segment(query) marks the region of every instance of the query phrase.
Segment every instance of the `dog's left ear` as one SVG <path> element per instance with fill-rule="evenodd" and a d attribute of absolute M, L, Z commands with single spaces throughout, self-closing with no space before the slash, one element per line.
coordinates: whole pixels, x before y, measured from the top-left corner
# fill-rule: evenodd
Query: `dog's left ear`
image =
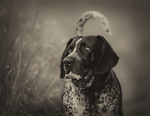
<path fill-rule="evenodd" d="M 74 38 L 70 39 L 67 43 L 66 47 L 62 55 L 60 65 L 60 77 L 63 78 L 65 77 L 65 73 L 64 69 L 63 60 L 68 54 L 68 47 L 71 43 L 73 39 Z"/>
<path fill-rule="evenodd" d="M 104 37 L 98 35 L 97 37 L 98 43 L 101 49 L 101 51 L 100 55 L 101 53 L 98 63 L 95 68 L 96 73 L 101 74 L 105 73 L 106 72 L 115 66 L 116 66 L 116 65 L 118 62 L 119 58 L 115 52 L 113 50 L 109 44 L 105 39 Z"/>

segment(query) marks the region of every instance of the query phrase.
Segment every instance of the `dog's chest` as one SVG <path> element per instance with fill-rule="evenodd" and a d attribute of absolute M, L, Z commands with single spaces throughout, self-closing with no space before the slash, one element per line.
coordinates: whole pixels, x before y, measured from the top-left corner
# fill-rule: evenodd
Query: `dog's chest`
<path fill-rule="evenodd" d="M 71 79 L 65 79 L 65 84 L 63 96 L 63 108 L 66 116 L 67 115 L 74 115 L 81 116 L 86 115 L 84 116 L 97 115 L 103 116 L 108 115 L 108 116 L 112 113 L 113 114 L 119 110 L 121 109 L 118 107 L 120 103 L 119 104 L 120 98 L 119 99 L 120 94 L 119 87 L 115 79 L 116 78 L 114 78 L 110 80 L 111 82 L 112 83 L 108 84 L 101 90 L 86 94 L 86 95 L 80 93 L 80 92 L 82 88 L 77 87 L 72 83 Z M 109 115 L 108 113 L 109 111 Z"/>
<path fill-rule="evenodd" d="M 80 93 L 81 89 L 81 88 L 76 87 L 72 82 L 71 79 L 65 79 L 65 84 L 63 96 L 63 106 L 65 113 L 68 113 L 65 115 L 75 115 L 73 114 L 79 115 L 77 116 L 89 114 L 90 107 L 89 102 L 89 98 L 83 94 Z"/>
<path fill-rule="evenodd" d="M 80 93 L 80 92 L 82 88 L 79 88 L 74 85 L 70 79 L 66 79 L 65 82 L 65 87 L 63 97 L 63 106 L 65 113 L 65 115 L 71 115 L 84 116 L 82 115 L 86 116 L 95 115 L 99 114 L 100 115 L 98 112 L 101 112 L 101 115 L 102 115 L 104 111 L 104 114 L 106 114 L 108 109 L 105 107 L 108 105 L 106 101 L 105 103 L 104 100 L 108 101 L 106 100 L 107 96 L 107 93 L 104 93 L 102 92 L 101 96 L 100 93 L 98 92 L 89 93 L 85 95 Z"/>

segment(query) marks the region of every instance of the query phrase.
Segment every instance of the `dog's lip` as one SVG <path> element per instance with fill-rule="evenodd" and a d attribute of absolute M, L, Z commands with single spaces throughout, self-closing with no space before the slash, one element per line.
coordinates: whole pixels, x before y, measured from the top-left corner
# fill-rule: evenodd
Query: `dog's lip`
<path fill-rule="evenodd" d="M 74 73 L 70 72 L 70 73 L 66 75 L 66 79 L 71 79 L 74 84 L 78 87 L 86 88 L 87 87 L 91 86 L 92 82 L 93 82 L 92 77 L 92 70 L 88 70 L 84 71 L 84 74 L 80 75 L 78 75 Z"/>
<path fill-rule="evenodd" d="M 66 78 L 69 79 L 73 79 L 79 81 L 85 81 L 85 82 L 89 80 L 88 76 L 87 75 L 89 74 L 90 70 L 85 70 L 83 74 L 77 74 L 71 71 L 66 71 Z"/>
<path fill-rule="evenodd" d="M 70 71 L 66 76 L 66 79 L 70 79 L 79 80 L 82 78 L 81 76 L 74 73 Z"/>
<path fill-rule="evenodd" d="M 72 79 L 72 81 L 76 86 L 81 87 L 85 87 L 86 83 L 86 82 L 75 79 Z"/>
<path fill-rule="evenodd" d="M 75 79 L 72 79 L 72 82 L 78 87 L 86 88 L 90 87 L 93 83 L 94 77 L 91 78 L 87 81 L 83 81 Z"/>

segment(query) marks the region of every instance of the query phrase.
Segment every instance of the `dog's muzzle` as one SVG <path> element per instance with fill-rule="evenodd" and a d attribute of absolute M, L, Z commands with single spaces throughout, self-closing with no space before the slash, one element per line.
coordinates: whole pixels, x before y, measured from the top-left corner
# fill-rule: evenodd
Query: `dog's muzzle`
<path fill-rule="evenodd" d="M 70 73 L 66 75 L 66 79 L 71 79 L 74 85 L 76 85 L 78 87 L 86 88 L 90 87 L 93 83 L 93 79 L 94 81 L 93 76 L 93 71 L 91 70 L 89 70 L 84 73 L 86 74 L 82 74 L 86 76 L 83 77 L 80 75 L 75 74 L 71 72 Z"/>
<path fill-rule="evenodd" d="M 75 85 L 78 87 L 80 87 L 85 88 L 91 86 L 92 82 L 93 70 L 87 69 L 82 70 L 81 65 L 81 64 L 80 62 L 80 66 L 74 65 L 77 64 L 77 60 L 75 58 L 71 57 L 66 57 L 63 61 L 65 73 L 66 73 L 66 79 L 72 79 L 72 81 L 74 84 Z"/>
<path fill-rule="evenodd" d="M 70 74 L 69 73 L 72 69 L 72 64 L 73 66 L 74 59 L 70 57 L 66 57 L 63 61 L 64 67 L 64 71 L 65 69 L 66 74 Z"/>

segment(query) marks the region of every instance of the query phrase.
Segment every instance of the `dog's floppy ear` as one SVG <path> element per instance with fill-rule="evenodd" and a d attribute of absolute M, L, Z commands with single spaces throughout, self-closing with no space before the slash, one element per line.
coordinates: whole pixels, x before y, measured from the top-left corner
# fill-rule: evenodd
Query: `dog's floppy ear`
<path fill-rule="evenodd" d="M 67 43 L 66 47 L 62 55 L 60 65 L 60 77 L 63 78 L 65 77 L 65 73 L 64 69 L 63 60 L 68 54 L 68 47 L 71 43 L 73 39 L 74 38 L 70 39 Z"/>
<path fill-rule="evenodd" d="M 119 58 L 115 52 L 113 50 L 109 44 L 105 39 L 105 38 L 101 36 L 97 36 L 98 43 L 101 49 L 101 54 L 98 62 L 96 66 L 95 65 L 95 69 L 96 73 L 101 74 L 105 73 L 106 72 L 115 66 L 116 66 L 116 65 L 118 62 Z"/>

